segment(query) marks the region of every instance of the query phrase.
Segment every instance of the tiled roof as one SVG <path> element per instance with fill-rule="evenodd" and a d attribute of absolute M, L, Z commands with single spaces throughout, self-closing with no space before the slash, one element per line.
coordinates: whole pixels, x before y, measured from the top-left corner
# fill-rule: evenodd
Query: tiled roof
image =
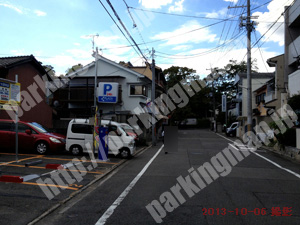
<path fill-rule="evenodd" d="M 12 65 L 23 61 L 29 60 L 34 57 L 31 55 L 29 56 L 24 56 L 8 57 L 0 57 L 0 67 L 7 67 Z"/>

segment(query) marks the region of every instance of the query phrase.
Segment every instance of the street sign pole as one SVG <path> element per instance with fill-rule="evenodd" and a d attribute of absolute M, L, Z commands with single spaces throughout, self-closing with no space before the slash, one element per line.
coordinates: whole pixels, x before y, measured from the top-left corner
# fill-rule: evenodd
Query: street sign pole
<path fill-rule="evenodd" d="M 15 143 L 16 147 L 15 145 L 16 155 L 16 161 L 18 164 L 18 119 L 19 121 L 18 114 L 18 106 L 17 104 L 15 115 L 16 115 L 15 120 L 16 120 L 15 123 L 15 132 L 16 134 L 15 139 L 16 139 Z M 15 82 L 18 83 L 18 75 L 15 75 Z"/>

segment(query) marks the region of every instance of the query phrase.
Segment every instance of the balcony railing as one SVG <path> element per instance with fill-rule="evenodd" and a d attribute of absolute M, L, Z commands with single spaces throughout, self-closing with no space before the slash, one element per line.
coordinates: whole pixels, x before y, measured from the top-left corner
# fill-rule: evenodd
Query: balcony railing
<path fill-rule="evenodd" d="M 267 103 L 275 99 L 275 91 L 272 91 L 268 93 L 265 97 L 265 103 Z"/>

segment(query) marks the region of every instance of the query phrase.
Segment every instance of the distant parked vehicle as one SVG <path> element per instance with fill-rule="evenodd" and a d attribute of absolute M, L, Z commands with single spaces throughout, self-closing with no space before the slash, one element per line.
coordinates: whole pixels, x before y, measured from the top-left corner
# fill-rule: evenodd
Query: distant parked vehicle
<path fill-rule="evenodd" d="M 35 122 L 29 122 L 19 121 L 18 126 L 18 145 L 20 149 L 31 150 L 35 150 L 36 153 L 41 154 L 45 154 L 51 151 L 56 151 L 60 150 L 63 151 L 65 147 L 66 138 L 64 135 L 53 133 L 49 131 L 41 125 Z M 0 135 L 1 149 L 3 148 L 7 149 L 11 149 L 15 148 L 15 138 L 16 134 L 15 129 L 15 124 L 13 120 L 6 120 L 0 119 Z"/>
<path fill-rule="evenodd" d="M 184 120 L 182 121 L 181 121 L 180 125 L 185 126 L 193 126 L 197 125 L 197 119 L 195 118 L 188 118 Z"/>
<path fill-rule="evenodd" d="M 238 127 L 239 122 L 238 124 L 238 122 L 233 122 L 235 123 L 232 123 L 230 127 L 226 129 L 226 135 L 229 136 L 233 136 L 231 137 L 236 136 L 236 131 Z"/>
<path fill-rule="evenodd" d="M 139 139 L 138 136 L 133 127 L 132 127 L 126 123 L 120 123 L 121 126 L 125 131 L 128 135 L 132 136 L 135 140 L 136 141 Z"/>

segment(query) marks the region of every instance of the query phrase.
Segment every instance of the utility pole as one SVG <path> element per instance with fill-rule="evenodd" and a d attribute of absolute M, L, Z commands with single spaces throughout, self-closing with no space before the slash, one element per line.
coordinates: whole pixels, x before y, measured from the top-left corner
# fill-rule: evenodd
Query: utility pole
<path fill-rule="evenodd" d="M 247 34 L 247 89 L 247 130 L 248 132 L 252 130 L 252 92 L 251 73 L 251 33 L 253 28 L 253 24 L 251 23 L 250 12 L 250 0 L 247 0 L 247 18 L 246 22 Z"/>
<path fill-rule="evenodd" d="M 97 35 L 91 35 L 93 39 L 92 42 L 93 53 L 92 55 L 95 59 L 95 70 L 94 87 L 94 99 L 93 110 L 94 114 L 97 114 L 97 100 L 96 102 L 97 94 L 97 86 L 98 68 L 98 47 L 96 47 L 96 51 L 94 50 L 95 48 L 95 42 L 94 40 L 95 36 L 99 37 L 99 34 L 95 34 Z M 97 125 L 95 120 L 94 124 L 93 137 L 93 150 L 92 155 L 95 156 L 96 147 L 95 144 L 95 130 L 98 124 Z M 97 117 L 94 119 L 97 120 Z"/>
<path fill-rule="evenodd" d="M 215 94 L 214 82 L 215 82 L 213 79 L 212 83 L 212 87 L 213 101 L 214 118 L 214 131 L 216 134 L 217 130 L 217 126 L 216 115 L 216 107 Z"/>
<path fill-rule="evenodd" d="M 241 22 L 240 26 L 242 27 L 246 27 L 247 31 L 247 131 L 251 131 L 252 129 L 252 92 L 251 73 L 251 33 L 253 29 L 254 25 L 254 24 L 251 20 L 251 7 L 250 0 L 247 0 L 247 17 L 241 17 Z M 234 7 L 228 7 L 229 9 L 232 8 L 242 8 L 246 6 L 236 6 Z M 246 23 L 243 22 L 243 20 L 246 20 Z"/>
<path fill-rule="evenodd" d="M 151 96 L 151 100 L 152 122 L 152 145 L 155 146 L 156 146 L 155 129 L 155 108 L 154 104 L 155 96 L 155 64 L 154 55 L 155 51 L 153 47 L 152 50 L 152 82 L 152 87 Z"/>

